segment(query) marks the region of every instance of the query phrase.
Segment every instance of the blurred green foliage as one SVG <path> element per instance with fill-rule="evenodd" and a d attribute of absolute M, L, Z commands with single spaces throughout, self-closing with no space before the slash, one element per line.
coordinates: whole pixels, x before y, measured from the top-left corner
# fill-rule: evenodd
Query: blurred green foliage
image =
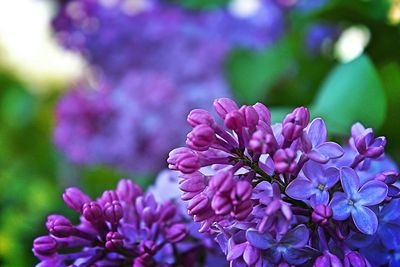
<path fill-rule="evenodd" d="M 295 106 L 304 105 L 311 107 L 313 115 L 323 116 L 327 121 L 331 133 L 336 134 L 338 138 L 348 133 L 350 125 L 356 121 L 360 121 L 371 127 L 375 127 L 379 133 L 388 137 L 388 151 L 399 163 L 400 157 L 400 54 L 400 25 L 389 25 L 387 18 L 390 1 L 332 0 L 325 7 L 308 13 L 297 11 L 291 12 L 288 18 L 287 33 L 281 41 L 269 48 L 258 52 L 241 49 L 234 51 L 226 61 L 226 75 L 239 102 L 250 103 L 261 101 L 272 107 L 273 118 L 276 122 Z M 55 212 L 73 216 L 73 213 L 64 206 L 61 200 L 61 194 L 66 186 L 73 185 L 80 187 L 94 197 L 106 189 L 114 187 L 119 178 L 133 178 L 131 174 L 121 173 L 107 166 L 87 168 L 72 165 L 56 152 L 52 142 L 53 113 L 58 94 L 34 95 L 29 90 L 30 84 L 24 84 L 17 80 L 11 71 L 0 70 L 0 266 L 32 266 L 36 261 L 31 252 L 32 241 L 34 237 L 45 233 L 44 222 L 49 213 Z M 355 25 L 365 25 L 371 33 L 371 40 L 365 50 L 364 55 L 349 63 L 338 63 L 332 52 L 323 54 L 310 54 L 305 47 L 306 30 L 313 24 L 327 22 L 344 27 Z M 228 0 L 170 0 L 190 8 L 211 8 L 226 4 Z M 149 177 L 134 177 L 145 188 L 153 180 Z"/>

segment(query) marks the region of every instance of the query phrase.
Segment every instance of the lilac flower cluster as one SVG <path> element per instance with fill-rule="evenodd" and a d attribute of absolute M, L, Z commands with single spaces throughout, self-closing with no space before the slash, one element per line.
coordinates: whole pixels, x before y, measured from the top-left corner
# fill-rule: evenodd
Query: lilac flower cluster
<path fill-rule="evenodd" d="M 102 80 L 96 90 L 83 84 L 65 94 L 58 103 L 56 111 L 56 126 L 54 130 L 54 142 L 72 161 L 82 164 L 109 164 L 128 171 L 133 170 L 138 172 L 156 171 L 164 165 L 166 155 L 170 149 L 180 143 L 178 139 L 184 137 L 183 129 L 187 128 L 184 124 L 170 125 L 167 120 L 184 121 L 185 112 L 193 106 L 196 97 L 201 107 L 202 98 L 197 98 L 202 92 L 201 88 L 195 88 L 181 93 L 174 82 L 157 72 L 137 72 L 128 73 L 113 89 L 106 80 Z M 217 81 L 207 94 L 205 98 L 225 94 Z"/>
<path fill-rule="evenodd" d="M 53 27 L 61 44 L 68 48 L 79 51 L 91 64 L 105 72 L 107 76 L 119 77 L 125 73 L 127 69 L 148 68 L 155 70 L 168 72 L 172 77 L 196 77 L 200 75 L 209 75 L 213 73 L 221 73 L 223 60 L 227 52 L 235 45 L 255 48 L 264 47 L 279 38 L 283 32 L 284 19 L 282 9 L 271 0 L 260 0 L 260 7 L 248 14 L 239 14 L 226 8 L 221 8 L 209 11 L 199 11 L 187 10 L 177 5 L 160 0 L 141 0 L 137 1 L 121 0 L 109 2 L 97 0 L 72 1 L 62 6 L 53 22 Z"/>
<path fill-rule="evenodd" d="M 194 108 L 205 108 L 212 99 L 219 97 L 230 97 L 230 92 L 223 76 L 223 62 L 228 52 L 237 45 L 254 48 L 263 47 L 279 38 L 283 30 L 283 18 L 282 10 L 270 0 L 261 1 L 261 8 L 245 16 L 239 16 L 225 8 L 209 11 L 189 11 L 166 1 L 144 0 L 138 1 L 122 0 L 112 1 L 90 0 L 69 1 L 61 7 L 53 22 L 53 27 L 60 42 L 66 47 L 81 52 L 93 68 L 97 81 L 96 90 L 87 90 L 88 85 L 79 86 L 62 97 L 58 106 L 54 138 L 57 146 L 72 161 L 81 164 L 110 164 L 127 171 L 154 172 L 161 169 L 168 153 L 172 148 L 180 145 L 187 130 L 183 122 L 187 112 Z M 170 124 L 172 120 L 179 124 Z"/>
<path fill-rule="evenodd" d="M 218 260 L 218 255 L 212 245 L 206 245 L 207 238 L 200 238 L 189 235 L 191 230 L 180 211 L 178 206 L 170 200 L 158 202 L 152 192 L 143 193 L 140 187 L 128 180 L 121 180 L 118 184 L 116 190 L 106 190 L 98 200 L 92 200 L 77 188 L 68 188 L 63 195 L 64 203 L 80 215 L 80 223 L 76 226 L 68 219 L 61 215 L 48 215 L 46 226 L 50 235 L 37 237 L 33 243 L 33 252 L 41 261 L 38 266 L 133 266 L 137 267 L 152 266 L 193 266 L 203 260 L 200 256 L 208 252 L 210 260 Z"/>
<path fill-rule="evenodd" d="M 398 262 L 397 251 L 399 228 L 397 204 L 399 195 L 397 167 L 384 155 L 385 137 L 375 137 L 372 129 L 365 129 L 359 122 L 353 126 L 349 145 L 343 148 L 336 143 L 327 140 L 327 131 L 324 121 L 318 117 L 310 122 L 310 114 L 307 108 L 301 107 L 286 116 L 282 123 L 271 124 L 271 116 L 267 107 L 260 103 L 250 106 L 239 106 L 232 100 L 224 98 L 215 100 L 214 108 L 224 125 L 219 124 L 207 110 L 193 109 L 186 120 L 194 129 L 187 135 L 186 146 L 171 151 L 168 161 L 170 169 L 180 171 L 180 188 L 182 192 L 182 199 L 188 201 L 188 211 L 195 221 L 201 223 L 200 231 L 213 233 L 226 256 L 233 266 L 369 266 L 377 261 L 381 264 L 394 264 Z M 378 252 L 368 255 L 371 246 L 379 246 Z M 375 260 L 376 253 L 381 256 Z"/>

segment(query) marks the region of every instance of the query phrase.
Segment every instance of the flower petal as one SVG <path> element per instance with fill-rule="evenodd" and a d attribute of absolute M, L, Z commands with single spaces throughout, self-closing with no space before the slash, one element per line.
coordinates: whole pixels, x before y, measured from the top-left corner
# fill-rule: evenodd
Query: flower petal
<path fill-rule="evenodd" d="M 281 240 L 279 243 L 285 246 L 289 246 L 293 248 L 300 248 L 304 247 L 307 243 L 309 238 L 309 231 L 305 225 L 301 224 L 296 227 L 288 232 Z"/>
<path fill-rule="evenodd" d="M 315 193 L 316 189 L 312 182 L 306 179 L 298 178 L 296 178 L 287 186 L 286 191 L 287 195 L 294 199 L 301 200 L 305 200 L 309 198 Z"/>
<path fill-rule="evenodd" d="M 249 229 L 246 233 L 246 238 L 250 243 L 252 245 L 257 248 L 262 249 L 267 249 L 272 247 L 276 245 L 276 241 L 267 233 L 262 234 L 258 232 L 259 231 L 253 229 Z"/>
<path fill-rule="evenodd" d="M 344 191 L 347 195 L 348 197 L 352 198 L 357 195 L 360 185 L 359 178 L 356 172 L 352 169 L 348 167 L 343 167 L 340 172 L 340 178 L 342 186 Z"/>
<path fill-rule="evenodd" d="M 373 180 L 366 183 L 360 188 L 359 193 L 359 200 L 356 202 L 360 204 L 360 205 L 369 206 L 375 205 L 380 203 L 386 198 L 388 190 L 388 188 L 386 184 L 380 181 Z"/>
<path fill-rule="evenodd" d="M 313 161 L 315 162 L 324 164 L 328 162 L 329 161 L 329 157 L 327 157 L 319 152 L 318 150 L 311 150 L 311 151 L 307 153 L 307 157 Z"/>
<path fill-rule="evenodd" d="M 243 255 L 245 248 L 246 250 L 247 243 L 235 244 L 232 238 L 228 242 L 228 247 L 227 260 L 231 261 L 238 258 Z"/>
<path fill-rule="evenodd" d="M 381 212 L 380 218 L 383 220 L 388 221 L 396 221 L 396 220 L 400 222 L 399 218 L 400 216 L 399 209 L 400 211 L 400 199 L 394 199 L 384 206 Z"/>
<path fill-rule="evenodd" d="M 353 208 L 353 206 L 349 205 L 349 202 L 345 194 L 341 192 L 335 192 L 332 199 L 330 203 L 333 213 L 333 218 L 337 220 L 343 220 L 347 219 L 350 215 L 351 211 Z"/>
<path fill-rule="evenodd" d="M 314 147 L 326 141 L 327 137 L 327 131 L 326 126 L 324 122 L 321 118 L 317 118 L 312 121 L 308 127 L 307 132 L 307 134 L 311 142 L 313 147 Z"/>
<path fill-rule="evenodd" d="M 269 175 L 271 175 L 273 174 L 275 169 L 273 160 L 272 159 L 269 154 L 264 154 L 260 156 L 259 162 L 258 164 L 261 169 Z"/>
<path fill-rule="evenodd" d="M 286 262 L 292 265 L 298 266 L 304 264 L 305 262 L 310 260 L 320 254 L 318 251 L 310 247 L 305 247 L 303 248 L 291 248 L 287 250 L 287 253 L 283 254 L 283 257 Z"/>
<path fill-rule="evenodd" d="M 326 190 L 322 191 L 318 190 L 316 194 L 311 197 L 310 202 L 311 206 L 314 207 L 319 204 L 327 205 L 329 202 L 329 194 Z"/>
<path fill-rule="evenodd" d="M 282 254 L 278 249 L 272 248 L 270 249 L 268 249 L 264 252 L 265 256 L 269 262 L 271 262 L 275 264 L 278 264 L 280 262 Z"/>
<path fill-rule="evenodd" d="M 365 128 L 362 124 L 358 122 L 359 123 L 356 123 L 352 126 L 351 131 L 353 137 L 356 136 L 362 135 L 364 133 L 365 129 Z"/>
<path fill-rule="evenodd" d="M 312 161 L 308 161 L 304 166 L 302 170 L 303 170 L 304 175 L 311 181 L 318 183 L 324 176 L 324 169 L 321 164 Z"/>
<path fill-rule="evenodd" d="M 329 188 L 333 187 L 339 180 L 340 176 L 340 172 L 338 168 L 334 167 L 330 167 L 325 170 L 324 180 L 323 178 L 321 181 L 321 182 L 327 186 Z"/>
<path fill-rule="evenodd" d="M 400 225 L 389 223 L 384 223 L 383 225 L 379 227 L 378 236 L 379 234 L 380 239 L 386 248 L 391 249 L 395 249 L 399 247 L 400 243 L 400 237 L 398 233 L 400 232 Z"/>
<path fill-rule="evenodd" d="M 244 252 L 243 257 L 244 260 L 248 266 L 253 266 L 258 260 L 260 256 L 260 250 L 249 244 L 248 243 Z"/>
<path fill-rule="evenodd" d="M 353 220 L 358 230 L 365 234 L 371 235 L 375 233 L 377 229 L 378 225 L 378 220 L 376 214 L 370 209 L 366 207 L 359 205 L 361 206 L 356 206 L 355 209 L 352 209 L 352 214 Z"/>
<path fill-rule="evenodd" d="M 343 156 L 344 152 L 342 147 L 338 144 L 333 142 L 326 142 L 316 147 L 316 149 L 317 151 L 326 157 L 330 159 L 334 159 Z"/>

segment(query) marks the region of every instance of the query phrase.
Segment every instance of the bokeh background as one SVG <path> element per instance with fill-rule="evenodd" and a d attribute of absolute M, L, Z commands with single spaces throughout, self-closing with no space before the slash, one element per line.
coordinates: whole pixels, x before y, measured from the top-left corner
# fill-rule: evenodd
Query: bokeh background
<path fill-rule="evenodd" d="M 158 172 L 167 167 L 165 161 L 169 150 L 184 143 L 187 130 L 185 118 L 190 109 L 199 107 L 211 110 L 213 98 L 228 96 L 243 104 L 249 104 L 259 101 L 269 106 L 276 121 L 292 108 L 301 105 L 309 106 L 313 116 L 324 116 L 333 138 L 343 142 L 353 122 L 360 121 L 388 138 L 387 152 L 400 163 L 400 0 L 113 0 L 83 0 L 77 1 L 15 0 L 0 2 L 0 266 L 32 266 L 37 262 L 30 251 L 33 238 L 45 232 L 44 223 L 46 215 L 53 212 L 71 214 L 62 203 L 60 195 L 66 186 L 78 186 L 93 196 L 114 185 L 119 178 L 131 178 L 144 187 L 152 183 Z"/>

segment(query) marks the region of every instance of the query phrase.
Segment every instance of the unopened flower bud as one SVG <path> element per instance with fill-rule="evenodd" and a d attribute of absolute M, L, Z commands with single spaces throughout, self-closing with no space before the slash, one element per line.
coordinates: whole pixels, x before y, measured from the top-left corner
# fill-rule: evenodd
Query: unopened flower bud
<path fill-rule="evenodd" d="M 215 134 L 214 129 L 207 125 L 202 124 L 204 125 L 199 125 L 195 127 L 194 128 L 187 136 L 187 138 L 186 143 L 189 148 L 200 151 L 204 151 L 208 149 L 211 146 L 215 139 Z"/>
<path fill-rule="evenodd" d="M 188 123 L 193 127 L 197 126 L 198 125 L 205 125 L 212 126 L 214 123 L 214 121 L 211 115 L 208 111 L 201 109 L 193 109 L 189 114 L 187 118 Z"/>
<path fill-rule="evenodd" d="M 106 240 L 105 247 L 110 250 L 115 250 L 119 248 L 123 247 L 123 236 L 118 232 L 108 232 L 106 236 Z"/>
<path fill-rule="evenodd" d="M 250 183 L 246 181 L 238 181 L 235 186 L 234 190 L 231 191 L 231 196 L 233 204 L 236 205 L 241 202 L 250 199 L 250 198 L 252 194 L 252 187 Z"/>
<path fill-rule="evenodd" d="M 251 212 L 253 207 L 252 204 L 251 200 L 247 200 L 247 201 L 242 202 L 238 205 L 234 207 L 234 210 L 232 216 L 238 220 L 243 220 L 247 218 L 247 217 Z"/>
<path fill-rule="evenodd" d="M 231 172 L 222 170 L 217 172 L 214 176 L 212 176 L 210 183 L 210 187 L 214 190 L 218 192 L 230 192 L 233 187 L 234 187 L 235 183 L 233 179 L 233 175 Z"/>
<path fill-rule="evenodd" d="M 122 220 L 123 214 L 123 209 L 120 202 L 118 201 L 112 201 L 114 202 L 109 202 L 105 205 L 103 210 L 104 214 L 104 218 L 109 222 L 113 224 L 114 224 L 118 223 L 121 218 Z"/>
<path fill-rule="evenodd" d="M 53 238 L 49 236 L 41 236 L 37 238 L 36 238 L 33 243 L 33 250 L 36 254 L 44 256 L 50 256 L 56 253 L 57 251 L 57 241 Z"/>
<path fill-rule="evenodd" d="M 113 190 L 106 190 L 108 191 L 104 191 L 100 199 L 99 200 L 100 204 L 104 206 L 106 203 L 110 203 L 114 201 L 119 201 L 119 198 L 117 192 Z"/>
<path fill-rule="evenodd" d="M 180 223 L 178 223 L 173 225 L 165 231 L 165 236 L 168 242 L 172 243 L 176 243 L 181 241 L 182 240 L 187 236 L 188 232 L 188 231 L 185 225 Z"/>
<path fill-rule="evenodd" d="M 81 213 L 83 204 L 89 202 L 90 200 L 91 199 L 77 188 L 73 187 L 67 189 L 66 190 L 63 195 L 63 199 L 67 206 L 79 213 Z"/>
<path fill-rule="evenodd" d="M 259 120 L 259 116 L 257 112 L 253 106 L 242 106 L 239 111 L 242 113 L 244 120 L 244 124 L 247 128 L 251 129 L 255 129 L 257 125 Z"/>
<path fill-rule="evenodd" d="M 291 173 L 292 172 L 296 169 L 297 165 L 295 152 L 289 148 L 285 148 L 287 149 L 280 149 L 276 151 L 273 158 L 275 169 L 278 173 L 282 173 L 287 172 Z"/>
<path fill-rule="evenodd" d="M 187 148 L 178 148 L 170 152 L 168 160 L 167 160 L 169 164 L 169 168 L 172 170 L 178 170 L 182 172 L 187 174 L 192 173 L 198 170 L 201 166 L 198 155 L 194 152 Z"/>
<path fill-rule="evenodd" d="M 329 219 L 331 218 L 333 214 L 332 209 L 330 206 L 323 205 L 319 204 L 321 205 L 317 205 L 312 213 L 311 217 L 313 222 L 319 225 L 323 226 L 327 224 Z"/>
<path fill-rule="evenodd" d="M 193 198 L 188 204 L 188 208 L 189 214 L 194 215 L 206 209 L 210 206 L 209 200 L 207 196 L 203 194 L 200 194 Z"/>
<path fill-rule="evenodd" d="M 124 179 L 120 181 L 119 182 L 117 186 L 116 192 L 119 198 L 120 199 L 126 202 L 131 203 L 136 199 L 136 197 L 143 194 L 143 192 L 139 185 L 134 184 L 131 180 Z"/>
<path fill-rule="evenodd" d="M 49 233 L 56 237 L 62 238 L 71 236 L 74 230 L 74 228 L 70 220 L 63 216 L 59 215 L 52 215 L 48 217 L 46 224 L 46 225 L 49 231 Z"/>
<path fill-rule="evenodd" d="M 104 218 L 103 215 L 102 207 L 96 202 L 92 201 L 94 202 L 85 203 L 83 206 L 83 211 L 82 213 L 84 218 L 90 222 L 95 223 L 103 221 Z"/>
<path fill-rule="evenodd" d="M 236 103 L 232 100 L 228 98 L 219 98 L 221 99 L 216 99 L 214 102 L 214 107 L 218 115 L 223 119 L 225 119 L 226 115 L 231 112 L 233 111 L 237 111 L 239 109 Z"/>
<path fill-rule="evenodd" d="M 283 126 L 282 133 L 286 140 L 291 141 L 295 140 L 296 138 L 300 137 L 303 131 L 307 126 L 309 122 L 310 118 L 310 114 L 307 108 L 303 107 L 298 107 L 300 108 L 297 108 L 291 113 L 287 115 L 283 122 Z"/>
<path fill-rule="evenodd" d="M 263 121 L 264 122 L 268 125 L 272 124 L 271 123 L 271 115 L 269 110 L 266 106 L 261 103 L 257 102 L 257 103 L 253 105 L 254 108 L 257 112 L 259 116 L 259 120 Z"/>
<path fill-rule="evenodd" d="M 244 117 L 241 112 L 237 111 L 232 111 L 225 116 L 224 123 L 227 128 L 233 130 L 237 131 L 241 130 L 241 128 L 245 126 L 245 121 Z"/>
<path fill-rule="evenodd" d="M 222 195 L 224 194 L 218 194 L 218 193 L 214 195 L 211 202 L 211 206 L 217 215 L 226 215 L 228 214 L 232 211 L 233 207 L 233 203 L 232 205 L 231 200 L 229 197 Z"/>

